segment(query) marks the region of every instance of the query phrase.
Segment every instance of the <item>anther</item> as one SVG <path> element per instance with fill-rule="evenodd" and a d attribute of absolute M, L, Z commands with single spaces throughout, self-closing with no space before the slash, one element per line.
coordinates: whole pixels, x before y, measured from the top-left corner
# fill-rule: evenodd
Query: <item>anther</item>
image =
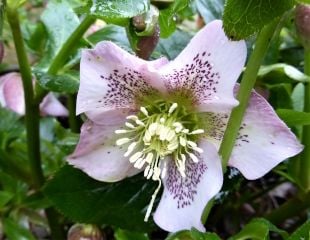
<path fill-rule="evenodd" d="M 146 116 L 148 117 L 149 115 L 147 109 L 144 107 L 140 107 L 140 111 Z"/>
<path fill-rule="evenodd" d="M 117 134 L 121 134 L 128 133 L 128 130 L 120 129 L 119 130 L 115 130 L 116 135 Z"/>
<path fill-rule="evenodd" d="M 129 158 L 129 161 L 132 163 L 136 162 L 143 154 L 142 152 L 137 152 Z"/>
<path fill-rule="evenodd" d="M 169 109 L 168 113 L 169 115 L 173 113 L 174 111 L 178 106 L 178 104 L 177 103 L 173 103 Z"/>
<path fill-rule="evenodd" d="M 118 139 L 116 142 L 116 146 L 117 145 L 119 146 L 127 143 L 131 140 L 128 138 L 120 138 L 122 139 Z"/>
<path fill-rule="evenodd" d="M 125 122 L 125 126 L 132 129 L 135 129 L 135 126 L 132 124 L 128 122 Z"/>
<path fill-rule="evenodd" d="M 137 144 L 137 142 L 135 142 L 131 143 L 128 147 L 128 149 L 124 155 L 124 157 L 128 157 L 132 152 L 136 146 Z"/>
<path fill-rule="evenodd" d="M 194 153 L 189 153 L 190 158 L 192 159 L 194 163 L 197 163 L 199 160 L 196 155 L 192 154 Z"/>
<path fill-rule="evenodd" d="M 145 125 L 141 120 L 137 119 L 136 121 L 135 119 L 136 124 L 141 126 L 145 126 Z"/>
<path fill-rule="evenodd" d="M 137 120 L 138 118 L 138 117 L 134 115 L 130 115 L 126 117 L 126 119 L 131 120 Z"/>
<path fill-rule="evenodd" d="M 195 135 L 193 134 L 200 134 L 204 133 L 204 130 L 202 129 L 198 129 L 193 131 L 189 134 Z"/>

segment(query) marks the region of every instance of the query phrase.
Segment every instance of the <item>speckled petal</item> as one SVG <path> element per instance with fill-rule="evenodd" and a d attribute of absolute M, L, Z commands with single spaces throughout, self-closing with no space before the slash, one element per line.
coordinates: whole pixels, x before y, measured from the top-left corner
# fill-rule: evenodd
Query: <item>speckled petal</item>
<path fill-rule="evenodd" d="M 57 116 L 64 117 L 68 116 L 68 111 L 58 100 L 52 93 L 50 93 L 44 98 L 40 105 L 40 109 L 41 113 L 43 116 L 47 115 L 52 116 Z"/>
<path fill-rule="evenodd" d="M 119 108 L 136 108 L 136 101 L 140 96 L 149 94 L 154 91 L 165 91 L 165 87 L 157 73 L 156 69 L 167 63 L 167 60 L 164 58 L 149 62 L 128 53 L 111 42 L 101 42 L 93 50 L 84 50 L 82 53 L 81 63 L 80 86 L 77 99 L 77 114 L 97 110 L 102 112 Z"/>
<path fill-rule="evenodd" d="M 200 111 L 217 111 L 221 110 L 226 111 L 237 105 L 238 101 L 233 97 L 233 88 L 243 68 L 246 58 L 246 46 L 244 41 L 230 41 L 226 36 L 222 28 L 222 22 L 217 20 L 208 24 L 195 35 L 188 45 L 175 60 L 164 66 L 160 71 L 166 80 L 168 89 L 172 92 L 176 89 L 182 92 L 184 96 L 188 95 L 194 97 L 194 102 L 198 107 Z"/>
<path fill-rule="evenodd" d="M 126 151 L 123 146 L 116 146 L 115 143 L 118 137 L 114 133 L 115 130 L 120 128 L 123 124 L 114 124 L 98 125 L 90 121 L 88 121 L 82 125 L 80 140 L 73 154 L 68 157 L 67 160 L 73 166 L 80 169 L 86 173 L 91 177 L 100 181 L 109 182 L 113 182 L 121 180 L 128 176 L 131 176 L 140 172 L 132 166 L 128 160 L 128 159 L 123 156 Z"/>
<path fill-rule="evenodd" d="M 187 159 L 186 170 L 186 178 L 183 179 L 172 160 L 168 163 L 168 168 L 166 176 L 163 180 L 164 184 L 164 191 L 159 204 L 154 215 L 154 221 L 159 227 L 169 232 L 173 232 L 186 229 L 190 229 L 193 227 L 201 231 L 205 230 L 203 225 L 201 222 L 201 218 L 204 208 L 210 199 L 216 195 L 220 190 L 222 185 L 223 179 L 221 164 L 220 159 L 214 146 L 203 139 L 199 146 L 205 150 L 199 157 L 199 163 L 194 163 L 191 159 Z"/>
<path fill-rule="evenodd" d="M 242 124 L 237 141 L 232 153 L 229 165 L 238 168 L 247 179 L 255 179 L 260 178 L 281 162 L 297 154 L 302 151 L 303 147 L 296 138 L 296 137 L 285 124 L 276 114 L 273 109 L 265 99 L 255 92 L 252 92 L 251 99 Z"/>
<path fill-rule="evenodd" d="M 24 94 L 22 82 L 21 78 L 19 73 L 9 73 L 2 77 L 4 78 L 2 88 L 2 92 L 3 96 L 1 104 L 5 107 L 10 109 L 15 112 L 21 115 L 25 115 L 25 109 Z"/>

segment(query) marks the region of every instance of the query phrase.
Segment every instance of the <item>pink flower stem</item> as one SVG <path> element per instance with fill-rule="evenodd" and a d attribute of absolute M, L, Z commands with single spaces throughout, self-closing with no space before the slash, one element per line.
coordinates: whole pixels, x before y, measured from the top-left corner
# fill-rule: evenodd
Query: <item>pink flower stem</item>
<path fill-rule="evenodd" d="M 239 105 L 235 108 L 233 110 L 228 123 L 219 151 L 220 156 L 222 157 L 222 162 L 223 170 L 225 173 L 229 159 L 234 146 L 237 135 L 242 122 L 242 120 L 250 98 L 251 91 L 254 86 L 257 77 L 258 71 L 264 58 L 269 46 L 270 41 L 277 27 L 279 20 L 275 20 L 264 27 L 258 35 L 255 43 L 255 47 L 251 55 L 247 64 L 246 69 L 243 74 L 237 98 L 239 101 Z M 211 200 L 207 205 L 204 210 L 202 217 L 202 222 L 205 223 L 215 200 Z"/>
<path fill-rule="evenodd" d="M 302 188 L 305 192 L 309 192 L 310 190 L 310 126 L 306 125 L 303 129 L 303 134 L 302 143 L 303 143 L 305 147 L 300 159 L 299 166 L 299 172 L 298 177 L 299 183 Z M 304 109 L 304 112 L 310 112 L 310 84 L 306 82 L 305 87 Z M 305 49 L 304 60 L 304 73 L 310 76 L 310 49 Z"/>
<path fill-rule="evenodd" d="M 33 178 L 34 188 L 39 192 L 44 183 L 44 178 L 43 171 L 41 165 L 40 143 L 39 130 L 39 103 L 34 103 L 34 94 L 32 82 L 32 75 L 30 67 L 25 49 L 18 16 L 17 6 L 7 6 L 7 17 L 12 33 L 17 56 L 19 65 L 20 71 L 22 78 L 25 97 L 26 112 L 25 117 L 27 136 L 27 146 L 28 158 Z M 55 210 L 51 208 L 45 210 L 46 215 L 50 226 L 52 238 L 61 240 L 64 239 L 63 231 L 60 225 L 59 225 Z"/>

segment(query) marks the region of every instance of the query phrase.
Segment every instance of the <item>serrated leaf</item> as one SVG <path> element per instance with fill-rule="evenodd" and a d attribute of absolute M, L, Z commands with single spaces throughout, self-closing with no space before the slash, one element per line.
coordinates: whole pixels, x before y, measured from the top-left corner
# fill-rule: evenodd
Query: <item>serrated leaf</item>
<path fill-rule="evenodd" d="M 125 229 L 143 232 L 150 230 L 154 225 L 150 222 L 144 222 L 144 215 L 151 197 L 156 187 L 156 183 L 152 181 L 147 181 L 141 175 L 125 179 L 121 182 L 111 183 L 106 183 L 97 181 L 89 177 L 81 171 L 70 166 L 65 166 L 60 170 L 44 189 L 44 193 L 63 214 L 75 221 L 86 223 L 103 224 L 110 224 Z"/>
<path fill-rule="evenodd" d="M 307 221 L 296 230 L 287 240 L 300 240 L 304 239 L 305 240 L 309 240 L 310 238 L 310 220 Z"/>
<path fill-rule="evenodd" d="M 279 109 L 276 111 L 278 115 L 286 124 L 290 126 L 301 125 L 310 125 L 310 113 L 302 112 L 297 111 L 289 109 Z"/>
<path fill-rule="evenodd" d="M 223 13 L 225 0 L 197 0 L 195 1 L 197 8 L 197 10 L 203 18 L 206 23 L 216 19 L 221 19 Z"/>
<path fill-rule="evenodd" d="M 149 238 L 146 233 L 141 233 L 135 232 L 119 229 L 117 229 L 114 234 L 114 236 L 116 240 L 149 240 Z"/>
<path fill-rule="evenodd" d="M 90 10 L 91 14 L 101 18 L 110 23 L 121 23 L 125 18 L 125 20 L 144 13 L 144 12 L 148 11 L 150 6 L 148 0 L 94 0 L 92 6 Z"/>
<path fill-rule="evenodd" d="M 36 67 L 42 69 L 47 69 L 51 61 L 57 54 L 61 47 L 76 28 L 79 24 L 79 18 L 74 12 L 71 6 L 64 0 L 60 1 L 53 0 L 48 2 L 48 4 L 41 16 L 41 20 L 46 28 L 48 34 L 48 38 L 46 48 L 46 52 L 44 56 Z"/>
<path fill-rule="evenodd" d="M 264 66 L 262 66 L 259 71 L 258 76 L 267 84 L 287 83 L 302 82 L 308 82 L 310 81 L 310 77 L 306 75 L 293 66 L 286 64 L 282 63 L 279 63 L 270 65 Z"/>
<path fill-rule="evenodd" d="M 244 39 L 250 36 L 259 31 L 267 24 L 277 17 L 281 16 L 285 12 L 290 9 L 294 6 L 295 2 L 294 0 L 251 0 L 247 1 L 241 0 L 227 0 L 225 6 L 223 18 L 224 24 L 224 29 L 226 33 L 231 39 L 236 40 Z"/>
<path fill-rule="evenodd" d="M 37 73 L 36 75 L 38 83 L 45 89 L 49 91 L 67 93 L 72 94 L 77 92 L 79 87 L 79 73 L 77 72 L 72 71 L 59 75 L 51 75 L 43 73 Z"/>
<path fill-rule="evenodd" d="M 270 231 L 278 233 L 283 239 L 287 238 L 288 234 L 284 231 L 279 229 L 267 220 L 262 218 L 256 218 L 258 219 L 253 219 L 251 222 L 244 226 L 240 232 L 233 236 L 228 239 L 231 240 L 244 240 L 248 239 L 257 240 L 266 240 L 270 239 L 269 237 L 269 233 Z"/>

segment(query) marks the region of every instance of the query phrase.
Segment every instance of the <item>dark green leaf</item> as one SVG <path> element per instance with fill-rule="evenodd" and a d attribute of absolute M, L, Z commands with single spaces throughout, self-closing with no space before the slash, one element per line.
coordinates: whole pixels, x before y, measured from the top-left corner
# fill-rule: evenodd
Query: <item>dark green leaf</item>
<path fill-rule="evenodd" d="M 292 89 L 292 85 L 287 83 L 286 84 L 282 83 L 283 84 L 267 85 L 267 86 L 269 90 L 269 101 L 271 104 L 275 109 L 282 108 L 292 108 L 291 93 Z"/>
<path fill-rule="evenodd" d="M 5 191 L 0 191 L 0 208 L 4 207 L 13 197 L 14 196 L 13 193 Z"/>
<path fill-rule="evenodd" d="M 244 240 L 248 239 L 259 240 L 266 240 L 270 239 L 269 236 L 269 232 L 274 232 L 279 234 L 282 238 L 285 238 L 289 235 L 284 231 L 279 229 L 267 220 L 262 218 L 256 218 L 258 219 L 254 219 L 249 223 L 243 227 L 241 231 L 237 234 L 229 238 L 229 240 Z"/>
<path fill-rule="evenodd" d="M 148 10 L 150 6 L 148 0 L 134 0 L 136 1 L 130 0 L 95 0 L 97 1 L 93 1 L 93 5 L 90 10 L 92 14 L 102 18 L 106 21 L 110 23 L 122 23 L 124 19 L 132 18 L 133 17 L 142 14 Z"/>
<path fill-rule="evenodd" d="M 68 93 L 72 94 L 77 92 L 79 87 L 79 73 L 77 72 L 72 71 L 59 75 L 51 75 L 43 73 L 37 73 L 37 80 L 38 82 L 44 89 L 55 92 L 61 92 Z"/>
<path fill-rule="evenodd" d="M 48 39 L 46 48 L 46 52 L 44 56 L 37 67 L 43 69 L 47 68 L 50 63 L 52 58 L 56 56 L 61 47 L 66 41 L 71 34 L 79 24 L 79 18 L 74 12 L 70 5 L 64 0 L 60 1 L 53 0 L 49 1 L 47 7 L 41 16 L 41 20 L 46 28 L 48 35 Z"/>
<path fill-rule="evenodd" d="M 151 181 L 146 181 L 141 175 L 134 177 L 128 178 L 120 182 L 110 183 L 99 182 L 89 177 L 84 173 L 70 166 L 64 166 L 56 175 L 45 187 L 44 192 L 57 208 L 67 216 L 75 221 L 87 223 L 104 224 L 111 224 L 121 228 L 144 232 L 148 230 L 153 226 L 150 222 L 144 223 L 144 215 L 152 194 L 157 184 Z"/>
<path fill-rule="evenodd" d="M 161 30 L 160 36 L 164 38 L 168 37 L 175 31 L 176 27 L 177 14 L 182 10 L 188 6 L 189 2 L 189 0 L 175 0 L 173 4 L 172 4 L 167 8 L 161 11 L 160 10 L 159 18 L 160 32 Z"/>
<path fill-rule="evenodd" d="M 191 230 L 186 230 L 175 233 L 167 237 L 166 240 L 220 240 L 220 238 L 214 233 L 208 233 L 210 232 L 204 233 L 197 231 L 199 230 L 193 229 Z"/>
<path fill-rule="evenodd" d="M 299 3 L 304 4 L 310 4 L 310 0 L 295 0 Z"/>
<path fill-rule="evenodd" d="M 186 46 L 190 40 L 192 36 L 188 33 L 180 30 L 176 30 L 169 38 L 165 39 L 160 39 L 160 40 L 155 50 L 154 55 L 163 55 L 167 57 L 167 58 L 171 60 L 175 58 Z"/>
<path fill-rule="evenodd" d="M 206 23 L 216 19 L 221 19 L 222 17 L 224 6 L 225 0 L 197 0 L 195 1 L 197 8 L 197 9 L 200 14 L 203 18 Z"/>
<path fill-rule="evenodd" d="M 294 232 L 287 240 L 300 240 L 304 239 L 305 240 L 309 240 L 310 238 L 310 220 L 307 221 Z"/>
<path fill-rule="evenodd" d="M 19 239 L 24 240 L 35 240 L 35 239 L 31 232 L 27 229 L 19 225 L 17 222 L 10 218 L 8 218 L 3 220 L 3 225 L 4 231 L 8 239 L 15 240 Z"/>
<path fill-rule="evenodd" d="M 247 1 L 241 0 L 227 0 L 225 6 L 223 19 L 224 21 L 224 29 L 227 35 L 234 40 L 238 40 L 246 38 L 259 31 L 262 27 L 270 22 L 277 17 L 281 16 L 284 12 L 290 9 L 294 6 L 294 0 L 275 0 L 271 1 L 263 0 L 251 0 Z"/>
<path fill-rule="evenodd" d="M 114 234 L 115 239 L 118 240 L 149 240 L 149 237 L 146 235 L 148 234 L 135 232 L 119 229 L 117 229 Z"/>
<path fill-rule="evenodd" d="M 301 125 L 310 125 L 310 113 L 296 111 L 288 109 L 279 109 L 276 111 L 279 116 L 286 124 L 290 126 Z"/>

